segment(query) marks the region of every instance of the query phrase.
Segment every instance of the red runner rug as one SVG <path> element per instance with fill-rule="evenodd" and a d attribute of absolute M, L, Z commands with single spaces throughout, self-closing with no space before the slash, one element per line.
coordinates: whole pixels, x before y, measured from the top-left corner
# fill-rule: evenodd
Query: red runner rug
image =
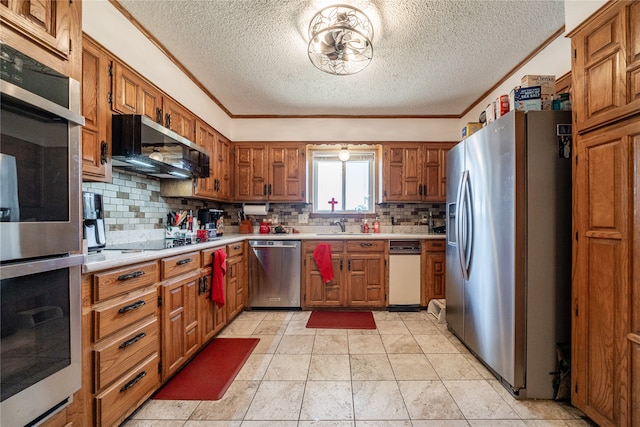
<path fill-rule="evenodd" d="M 165 400 L 220 400 L 260 340 L 255 338 L 216 338 L 207 345 L 202 351 L 171 379 L 154 395 L 152 399 Z"/>
<path fill-rule="evenodd" d="M 376 329 L 375 321 L 372 313 L 368 311 L 313 311 L 310 316 L 306 326 L 308 328 L 343 329 Z"/>

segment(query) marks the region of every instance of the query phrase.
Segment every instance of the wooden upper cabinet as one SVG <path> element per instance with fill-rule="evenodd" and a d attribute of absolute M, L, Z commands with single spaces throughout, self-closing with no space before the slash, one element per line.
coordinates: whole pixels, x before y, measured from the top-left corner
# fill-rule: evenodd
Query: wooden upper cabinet
<path fill-rule="evenodd" d="M 146 116 L 159 123 L 164 123 L 162 112 L 163 99 L 161 93 L 136 73 L 117 61 L 113 62 L 113 70 L 112 109 L 116 112 L 123 114 L 141 114 Z"/>
<path fill-rule="evenodd" d="M 82 172 L 83 180 L 110 182 L 112 175 L 110 134 L 111 128 L 108 99 L 110 88 L 110 80 L 109 73 L 111 62 L 109 56 L 96 45 L 91 39 L 85 38 L 83 42 L 82 67 L 82 92 L 81 113 L 85 118 L 85 125 L 82 129 Z"/>
<path fill-rule="evenodd" d="M 435 142 L 433 143 L 394 143 L 385 145 L 383 161 L 383 202 L 443 202 L 446 198 L 446 152 L 456 144 Z"/>
<path fill-rule="evenodd" d="M 577 130 L 583 132 L 637 113 L 640 109 L 640 2 L 628 1 L 615 1 L 607 4 L 594 20 L 579 27 L 569 35 L 572 41 L 573 57 L 572 65 L 573 85 L 573 98 L 572 107 L 576 116 Z"/>
<path fill-rule="evenodd" d="M 305 200 L 306 175 L 305 144 L 301 143 L 237 143 L 234 148 L 236 157 L 235 166 L 235 199 L 242 201 L 289 201 L 293 202 Z"/>
<path fill-rule="evenodd" d="M 214 167 L 214 154 L 216 135 L 214 130 L 206 123 L 198 121 L 196 127 L 196 143 L 208 151 L 210 157 L 209 170 L 209 178 L 198 178 L 194 187 L 194 194 L 200 196 L 208 198 L 213 198 L 215 195 L 215 177 L 213 169 Z"/>
<path fill-rule="evenodd" d="M 216 180 L 214 183 L 214 195 L 217 200 L 228 201 L 232 198 L 232 183 L 231 178 L 233 173 L 231 159 L 231 143 L 227 138 L 216 132 L 214 143 L 214 147 L 213 156 L 210 163 L 213 165 L 213 173 Z"/>
<path fill-rule="evenodd" d="M 186 109 L 176 102 L 167 97 L 163 97 L 162 102 L 163 110 L 164 126 L 170 129 L 191 141 L 195 141 L 195 116 Z"/>
<path fill-rule="evenodd" d="M 33 0 L 1 0 L 0 5 L 0 40 L 11 45 L 24 53 L 64 74 L 80 80 L 81 67 L 80 60 L 80 49 L 75 53 L 72 48 L 81 45 L 81 2 Z"/>

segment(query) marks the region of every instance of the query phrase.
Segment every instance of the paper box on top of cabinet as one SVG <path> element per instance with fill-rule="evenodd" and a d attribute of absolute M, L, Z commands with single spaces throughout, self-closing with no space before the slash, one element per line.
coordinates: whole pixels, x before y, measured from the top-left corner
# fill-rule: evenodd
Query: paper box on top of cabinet
<path fill-rule="evenodd" d="M 466 124 L 466 125 L 462 130 L 462 138 L 465 138 L 471 135 L 476 132 L 482 128 L 482 123 L 478 122 L 470 122 Z"/>
<path fill-rule="evenodd" d="M 555 89 L 556 84 L 554 75 L 524 75 L 521 80 L 521 87 L 526 87 L 541 86 L 541 94 L 554 94 L 556 90 Z"/>
<path fill-rule="evenodd" d="M 510 110 L 509 100 L 509 96 L 507 95 L 499 95 L 494 102 L 495 106 L 496 118 L 502 117 L 503 115 L 507 114 Z"/>
<path fill-rule="evenodd" d="M 509 94 L 509 104 L 510 110 L 522 111 L 535 110 L 542 110 L 541 91 L 540 85 L 534 87 L 515 87 Z"/>

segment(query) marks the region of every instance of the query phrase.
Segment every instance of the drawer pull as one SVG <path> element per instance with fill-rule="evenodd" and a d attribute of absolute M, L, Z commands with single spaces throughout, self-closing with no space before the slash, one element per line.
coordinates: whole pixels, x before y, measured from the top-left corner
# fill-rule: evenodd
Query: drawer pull
<path fill-rule="evenodd" d="M 147 303 L 143 300 L 140 300 L 134 303 L 123 307 L 119 309 L 119 313 L 125 313 L 132 310 L 137 309 Z"/>
<path fill-rule="evenodd" d="M 370 247 L 374 245 L 371 243 L 360 243 L 360 246 L 363 247 Z"/>
<path fill-rule="evenodd" d="M 182 265 L 187 264 L 193 261 L 192 260 L 191 258 L 186 258 L 181 260 L 180 260 L 175 263 L 178 265 Z"/>
<path fill-rule="evenodd" d="M 121 349 L 125 348 L 133 344 L 143 338 L 146 337 L 146 334 L 147 333 L 143 332 L 138 334 L 132 338 L 123 342 L 119 347 Z"/>
<path fill-rule="evenodd" d="M 239 245 L 233 247 L 234 250 L 238 250 L 241 249 L 241 246 Z"/>
<path fill-rule="evenodd" d="M 147 375 L 146 371 L 142 371 L 135 377 L 130 381 L 121 387 L 120 392 L 123 392 L 128 390 L 141 380 L 143 378 Z"/>
<path fill-rule="evenodd" d="M 145 274 L 144 271 L 136 271 L 134 272 L 125 274 L 118 276 L 118 280 L 120 281 L 124 281 L 130 279 L 139 277 Z"/>

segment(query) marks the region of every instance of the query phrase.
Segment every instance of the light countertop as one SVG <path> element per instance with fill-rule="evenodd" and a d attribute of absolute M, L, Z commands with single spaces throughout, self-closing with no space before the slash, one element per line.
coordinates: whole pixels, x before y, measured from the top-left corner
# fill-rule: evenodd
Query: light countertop
<path fill-rule="evenodd" d="M 82 273 L 92 273 L 104 270 L 158 259 L 204 249 L 221 247 L 230 244 L 246 240 L 355 240 L 378 239 L 386 240 L 425 239 L 445 239 L 446 234 L 392 233 L 340 233 L 331 232 L 327 233 L 300 233 L 278 234 L 225 234 L 212 241 L 177 247 L 158 250 L 130 251 L 114 250 L 105 250 L 101 252 L 85 256 L 85 262 L 82 268 Z"/>

